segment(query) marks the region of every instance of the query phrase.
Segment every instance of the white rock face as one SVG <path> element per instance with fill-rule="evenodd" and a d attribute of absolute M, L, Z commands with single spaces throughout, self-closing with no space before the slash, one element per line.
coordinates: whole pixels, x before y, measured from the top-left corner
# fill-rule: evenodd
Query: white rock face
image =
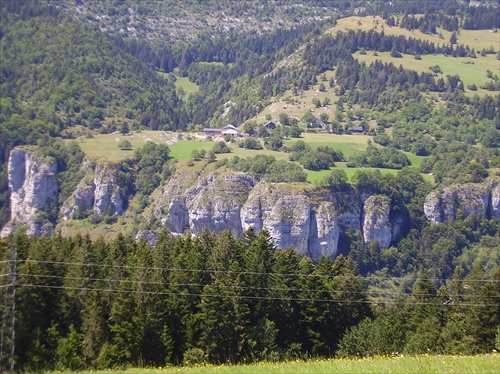
<path fill-rule="evenodd" d="M 48 204 L 57 202 L 58 187 L 57 182 L 57 163 L 49 158 L 44 159 L 27 150 L 17 148 L 12 150 L 9 159 L 8 167 L 9 187 L 11 194 L 11 213 L 10 222 L 5 226 L 0 235 L 3 237 L 13 232 L 17 226 L 23 225 L 27 225 L 27 235 L 36 235 L 51 234 L 53 227 L 51 224 L 45 221 L 37 220 L 40 211 L 44 209 Z"/>
<path fill-rule="evenodd" d="M 149 246 L 153 247 L 157 244 L 158 240 L 158 235 L 153 231 L 149 230 L 141 231 L 143 230 L 139 231 L 138 232 L 135 237 L 136 242 L 143 240 L 148 243 Z"/>
<path fill-rule="evenodd" d="M 72 195 L 72 198 L 68 199 L 64 204 L 62 209 L 63 219 L 66 220 L 73 218 L 74 214 L 79 211 L 85 212 L 93 208 L 94 196 L 94 192 L 95 186 L 93 184 L 85 186 L 79 186 Z"/>
<path fill-rule="evenodd" d="M 189 213 L 186 204 L 186 197 L 179 197 L 172 199 L 168 208 L 168 216 L 162 219 L 162 224 L 166 226 L 171 232 L 177 233 L 181 233 L 189 228 Z"/>
<path fill-rule="evenodd" d="M 263 227 L 268 230 L 277 247 L 282 248 L 287 248 L 293 246 L 296 252 L 306 255 L 308 250 L 308 243 L 310 231 L 311 206 L 307 197 L 303 195 L 297 194 L 298 195 L 285 196 L 280 198 L 276 201 L 268 215 L 263 220 Z"/>
<path fill-rule="evenodd" d="M 492 216 L 500 219 L 500 181 L 496 180 L 492 182 L 491 203 L 491 214 Z"/>
<path fill-rule="evenodd" d="M 353 189 L 334 193 L 327 189 L 318 190 L 295 184 L 258 182 L 252 177 L 243 173 L 229 172 L 215 172 L 201 177 L 193 169 L 175 173 L 168 182 L 151 196 L 151 206 L 142 214 L 145 220 L 159 221 L 174 234 L 180 234 L 188 230 L 196 234 L 206 230 L 217 232 L 228 230 L 235 236 L 241 236 L 246 229 L 253 227 L 257 234 L 266 228 L 275 245 L 280 248 L 293 247 L 297 252 L 317 260 L 324 256 L 335 257 L 338 253 L 339 241 L 348 230 L 362 231 L 365 241 L 378 240 L 382 247 L 387 247 L 398 235 L 405 220 L 390 218 L 390 199 L 380 196 L 372 196 L 366 191 L 360 194 Z M 36 212 L 43 208 L 48 201 L 57 199 L 56 166 L 36 159 L 25 151 L 13 150 L 9 167 L 9 175 L 13 201 L 13 219 L 27 225 L 31 234 L 38 235 L 51 232 L 52 226 L 36 222 Z M 126 199 L 117 183 L 117 167 L 110 165 L 99 165 L 91 168 L 87 165 L 89 170 L 70 197 L 63 205 L 61 212 L 64 219 L 68 220 L 77 217 L 75 213 L 92 211 L 96 217 L 106 214 L 120 215 L 125 211 Z M 137 239 L 145 238 L 149 243 L 155 241 L 155 233 L 148 231 L 139 233 Z M 2 233 L 9 234 L 16 226 L 8 224 Z M 496 191 L 496 211 L 499 212 L 500 192 Z M 439 198 L 435 205 L 441 207 Z"/>
<path fill-rule="evenodd" d="M 482 217 L 490 216 L 500 218 L 500 182 L 496 179 L 491 179 L 481 183 L 473 183 L 457 185 L 452 185 L 444 188 L 440 191 L 431 192 L 426 198 L 424 205 L 424 212 L 428 220 L 434 223 L 447 222 L 454 221 L 458 213 L 462 217 L 466 217 L 472 214 Z"/>
<path fill-rule="evenodd" d="M 229 230 L 236 236 L 241 236 L 249 227 L 253 227 L 256 233 L 266 229 L 275 245 L 280 248 L 288 248 L 293 246 L 294 250 L 315 260 L 319 260 L 323 256 L 335 257 L 338 252 L 339 240 L 342 234 L 350 229 L 362 231 L 365 225 L 368 240 L 377 240 L 385 247 L 399 234 L 401 222 L 394 228 L 389 219 L 389 200 L 385 201 L 383 214 L 375 215 L 371 212 L 363 223 L 363 196 L 358 196 L 354 190 L 341 193 L 321 192 L 307 192 L 293 184 L 257 182 L 247 175 L 235 173 L 222 175 L 212 174 L 199 180 L 195 175 L 187 176 L 174 175 L 164 188 L 161 197 L 154 202 L 155 206 L 154 214 L 171 232 L 179 234 L 189 230 L 197 234 L 205 229 L 217 232 Z"/>
<path fill-rule="evenodd" d="M 264 229 L 268 231 L 276 246 L 282 248 L 293 246 L 295 251 L 308 256 L 317 261 L 323 256 L 336 257 L 338 250 L 338 243 L 341 232 L 350 228 L 360 230 L 360 209 L 355 196 L 350 193 L 345 195 L 346 203 L 350 208 L 346 210 L 340 208 L 336 196 L 329 194 L 325 196 L 315 196 L 316 203 L 311 203 L 311 197 L 299 189 L 291 189 L 285 185 L 260 182 L 252 191 L 241 210 L 241 218 L 243 230 L 253 227 L 257 233 Z"/>
<path fill-rule="evenodd" d="M 429 221 L 435 223 L 439 223 L 443 221 L 440 195 L 436 192 L 431 192 L 426 198 L 424 204 L 424 213 Z"/>
<path fill-rule="evenodd" d="M 371 242 L 377 240 L 381 248 L 388 248 L 392 239 L 392 235 L 391 224 L 389 220 L 390 206 L 390 200 L 387 196 L 379 195 L 374 195 L 365 200 L 364 206 L 363 237 L 365 242 Z"/>
<path fill-rule="evenodd" d="M 97 165 L 94 170 L 89 170 L 87 175 L 81 181 L 69 199 L 65 201 L 61 210 L 64 220 L 72 219 L 77 211 L 85 212 L 93 209 L 93 213 L 96 217 L 101 216 L 106 213 L 113 215 L 121 215 L 124 211 L 126 202 L 123 197 L 120 189 L 115 180 L 116 168 Z"/>
<path fill-rule="evenodd" d="M 309 237 L 307 248 L 307 255 L 315 261 L 319 260 L 322 256 L 327 256 L 332 258 L 336 257 L 338 250 L 338 241 L 342 230 L 338 220 L 338 210 L 332 202 L 324 202 L 312 210 Z"/>
<path fill-rule="evenodd" d="M 243 233 L 240 217 L 241 208 L 255 184 L 255 180 L 247 175 L 219 175 L 212 174 L 208 177 L 203 179 L 196 185 L 187 191 L 186 206 L 188 212 L 189 222 L 189 228 L 196 233 L 202 232 L 205 228 L 211 231 L 220 232 L 226 230 L 230 230 L 233 235 L 239 236 Z"/>
<path fill-rule="evenodd" d="M 95 177 L 92 184 L 95 186 L 94 195 L 94 202 L 93 207 L 95 216 L 101 216 L 107 212 L 108 212 L 112 215 L 121 215 L 124 210 L 124 202 L 120 192 L 120 186 L 117 185 L 115 181 L 115 170 L 110 170 L 106 167 L 97 165 L 95 173 Z"/>

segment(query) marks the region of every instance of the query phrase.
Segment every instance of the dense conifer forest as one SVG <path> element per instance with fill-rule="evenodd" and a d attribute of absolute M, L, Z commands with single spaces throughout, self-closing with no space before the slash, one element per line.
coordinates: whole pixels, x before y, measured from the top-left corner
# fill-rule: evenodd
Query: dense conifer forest
<path fill-rule="evenodd" d="M 11 247 L 17 248 L 16 341 L 16 365 L 19 370 L 106 368 L 128 365 L 163 366 L 167 364 L 194 363 L 239 363 L 292 358 L 381 355 L 399 352 L 408 354 L 425 352 L 457 354 L 491 352 L 498 337 L 500 290 L 500 269 L 464 258 L 450 275 L 440 272 L 441 264 L 429 263 L 425 268 L 433 268 L 436 275 L 430 276 L 424 271 L 401 276 L 369 275 L 363 278 L 358 271 L 358 262 L 376 260 L 357 248 L 353 256 L 339 256 L 333 261 L 324 256 L 317 264 L 291 250 L 274 249 L 266 230 L 257 235 L 249 229 L 239 240 L 226 231 L 217 236 L 208 232 L 194 238 L 188 236 L 174 237 L 164 232 L 155 247 L 120 235 L 114 241 L 92 240 L 86 236 L 31 239 L 21 234 L 1 241 L 2 274 L 6 271 L 6 252 Z M 405 289 L 385 289 L 380 286 L 389 281 L 405 284 Z M 445 227 L 461 236 L 460 227 Z M 483 237 L 482 243 L 486 248 L 493 239 Z"/>
<path fill-rule="evenodd" d="M 477 59 L 494 54 L 500 60 L 498 46 L 482 50 L 460 43 L 460 30 L 500 30 L 499 3 L 490 0 L 471 7 L 468 1 L 325 1 L 183 1 L 177 8 L 174 1 L 2 1 L 0 5 L 0 229 L 9 219 L 8 158 L 14 146 L 31 146 L 59 163 L 59 200 L 44 210 L 44 218 L 55 224 L 60 207 L 83 176 L 84 153 L 75 139 L 119 132 L 154 130 L 184 133 L 234 123 L 251 135 L 258 129 L 264 145 L 250 137 L 239 147 L 287 152 L 287 161 L 263 154 L 252 158 L 221 157 L 228 149 L 223 141 L 207 153 L 215 169 L 224 168 L 274 183 L 307 183 L 307 171 L 333 170 L 310 188 L 349 193 L 354 190 L 386 195 L 396 213 L 410 217 L 401 239 L 385 250 L 376 242 L 366 243 L 358 231 L 344 235 L 338 258 L 313 261 L 289 248 L 275 248 L 266 230 L 257 234 L 250 228 L 240 239 L 228 232 L 173 236 L 165 229 L 154 247 L 121 233 L 113 241 L 84 235 L 30 238 L 21 231 L 0 240 L 0 287 L 2 322 L 1 371 L 15 360 L 16 369 L 25 371 L 105 368 L 192 363 L 242 363 L 293 358 L 371 356 L 397 352 L 462 354 L 485 353 L 500 348 L 500 223 L 498 218 L 457 212 L 453 221 L 432 224 L 426 220 L 423 203 L 430 191 L 456 183 L 480 183 L 500 175 L 500 82 L 496 71 L 489 72 L 484 86 L 466 85 L 460 76 L 442 74 L 438 65 L 422 73 L 404 68 L 397 61 L 403 55 Z M 138 195 L 143 210 L 149 196 L 172 176 L 175 163 L 167 146 L 150 142 L 132 152 L 134 156 L 114 166 L 126 196 Z M 315 102 L 316 108 L 335 106 L 335 119 L 307 112 L 301 119 L 279 113 L 280 126 L 268 131 L 254 119 L 276 98 L 292 92 L 291 102 L 319 84 L 335 93 L 335 102 Z M 336 134 L 349 134 L 356 124 L 374 140 L 352 158 L 326 145 L 312 149 L 300 139 L 290 147 L 283 142 L 313 128 L 320 121 Z M 385 24 L 375 29 L 328 32 L 341 18 L 352 16 L 381 16 Z M 441 29 L 452 33 L 450 40 L 433 41 L 386 32 L 390 26 L 437 36 Z M 395 173 L 359 169 L 351 179 L 335 163 L 346 163 L 347 167 L 397 169 Z M 364 63 L 352 56 L 356 53 L 390 55 L 392 59 Z M 189 95 L 175 83 L 186 78 L 198 88 Z M 419 168 L 411 168 L 410 156 L 426 156 Z M 188 23 L 169 28 L 164 25 L 184 19 Z M 237 20 L 243 15 L 254 21 L 251 26 Z M 205 151 L 192 156 L 195 161 L 205 159 Z M 112 223 L 115 217 L 104 216 L 98 222 Z M 192 15 L 202 20 L 194 29 Z M 77 219 L 93 219 L 85 211 Z"/>

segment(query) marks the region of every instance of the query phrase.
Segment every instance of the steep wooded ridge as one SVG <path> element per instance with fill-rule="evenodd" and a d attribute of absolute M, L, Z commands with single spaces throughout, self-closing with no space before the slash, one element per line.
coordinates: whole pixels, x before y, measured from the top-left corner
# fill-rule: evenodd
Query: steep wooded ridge
<path fill-rule="evenodd" d="M 486 45 L 477 38 L 498 39 L 500 24 L 497 1 L 342 1 L 292 0 L 46 1 L 1 1 L 0 6 L 0 287 L 2 326 L 1 372 L 15 359 L 20 370 L 111 368 L 126 365 L 245 362 L 316 356 L 384 355 L 394 353 L 477 353 L 500 349 L 500 90 L 498 45 Z M 11 331 L 15 326 L 16 353 L 11 357 Z M 480 82 L 471 82 L 470 71 L 482 74 Z M 443 74 L 451 65 L 462 74 Z"/>

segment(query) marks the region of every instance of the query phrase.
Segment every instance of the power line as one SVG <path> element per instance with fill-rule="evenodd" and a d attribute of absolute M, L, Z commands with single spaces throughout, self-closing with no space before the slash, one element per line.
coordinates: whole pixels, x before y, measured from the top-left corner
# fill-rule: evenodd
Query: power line
<path fill-rule="evenodd" d="M 243 290 L 266 291 L 304 292 L 328 292 L 333 294 L 338 293 L 345 295 L 358 295 L 366 294 L 369 296 L 375 294 L 379 296 L 398 296 L 441 297 L 435 293 L 431 294 L 420 293 L 416 294 L 401 292 L 367 291 L 352 291 L 340 289 L 339 290 L 331 289 L 314 289 L 290 287 L 291 288 L 266 287 L 244 286 L 230 285 L 207 283 L 189 283 L 167 282 L 156 281 L 103 278 L 81 277 L 64 276 L 27 273 L 18 273 L 17 277 L 35 277 L 47 279 L 57 279 L 79 281 L 104 282 L 111 283 L 117 283 L 121 282 L 142 285 L 154 285 L 180 287 L 195 287 L 199 288 L 210 287 L 224 289 L 238 289 Z M 492 296 L 473 294 L 459 295 L 465 297 L 479 297 L 495 299 L 496 298 L 500 299 L 500 296 Z"/>
<path fill-rule="evenodd" d="M 73 262 L 51 261 L 43 261 L 27 259 L 24 262 L 39 264 L 63 265 L 74 266 L 99 267 L 103 268 L 141 270 L 158 270 L 170 272 L 190 272 L 199 273 L 249 275 L 264 275 L 279 276 L 302 277 L 311 277 L 340 278 L 366 280 L 374 279 L 389 280 L 419 280 L 418 276 L 412 275 L 401 277 L 397 277 L 393 276 L 389 277 L 371 275 L 364 277 L 360 275 L 338 275 L 316 274 L 283 273 L 269 272 L 237 271 L 209 269 L 195 269 L 173 268 L 164 267 L 144 266 L 119 265 L 111 264 L 94 264 Z M 500 280 L 492 279 L 459 279 L 459 281 L 468 282 L 491 282 L 495 283 L 500 282 Z M 435 281 L 449 281 L 454 279 L 444 278 L 425 278 L 426 280 Z"/>
<path fill-rule="evenodd" d="M 321 302 L 345 304 L 382 304 L 397 305 L 400 303 L 393 301 L 356 300 L 340 299 L 328 299 L 306 298 L 288 298 L 261 296 L 239 295 L 225 295 L 211 294 L 189 293 L 158 291 L 128 290 L 82 287 L 54 286 L 50 285 L 30 284 L 25 284 L 24 287 L 42 288 L 66 290 L 96 291 L 100 292 L 141 294 L 179 296 L 186 297 L 186 296 L 201 297 L 205 297 L 226 298 L 267 300 L 278 301 L 300 301 Z M 446 306 L 468 306 L 491 307 L 499 307 L 500 304 L 493 304 L 459 303 L 460 304 L 449 303 L 411 302 L 411 305 L 423 305 Z"/>

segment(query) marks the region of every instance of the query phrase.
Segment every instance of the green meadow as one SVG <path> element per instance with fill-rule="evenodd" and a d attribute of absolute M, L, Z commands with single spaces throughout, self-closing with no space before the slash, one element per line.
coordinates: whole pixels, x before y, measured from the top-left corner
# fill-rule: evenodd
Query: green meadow
<path fill-rule="evenodd" d="M 175 75 L 175 85 L 177 89 L 181 88 L 186 96 L 189 96 L 189 94 L 197 92 L 199 90 L 199 86 L 195 83 L 191 82 L 188 77 L 182 77 L 178 75 Z M 162 72 L 158 72 L 159 75 L 165 77 L 169 76 L 169 73 Z"/>
<path fill-rule="evenodd" d="M 193 150 L 200 150 L 210 151 L 216 142 L 207 140 L 201 135 L 185 133 L 181 134 L 172 132 L 154 131 L 143 131 L 125 135 L 117 134 L 96 135 L 92 138 L 79 138 L 79 145 L 90 159 L 114 162 L 118 162 L 133 157 L 134 149 L 143 146 L 148 140 L 169 145 L 171 158 L 181 161 L 190 160 Z M 312 133 L 304 133 L 300 139 L 290 139 L 285 141 L 285 145 L 291 146 L 299 140 L 306 142 L 313 150 L 321 146 L 328 146 L 338 151 L 342 151 L 347 159 L 366 149 L 367 144 L 371 137 L 367 135 L 343 135 Z M 267 149 L 257 150 L 251 150 L 238 147 L 238 142 L 228 144 L 232 151 L 228 154 L 217 154 L 217 159 L 238 157 L 242 158 L 253 157 L 257 155 L 265 155 L 272 156 L 279 160 L 289 160 L 289 153 L 272 151 Z M 316 182 L 331 172 L 330 170 L 312 171 L 306 170 L 309 182 Z M 350 179 L 357 171 L 376 170 L 372 168 L 348 168 L 345 162 L 338 162 L 336 166 L 343 169 Z M 426 157 L 418 156 L 410 153 L 406 153 L 411 162 L 413 167 L 418 168 Z M 132 146 L 132 150 L 122 150 L 117 146 L 124 140 L 128 140 Z M 398 170 L 386 169 L 378 169 L 383 173 L 395 174 Z M 429 176 L 425 176 L 429 180 L 433 179 Z"/>
<path fill-rule="evenodd" d="M 386 24 L 382 17 L 378 16 L 367 16 L 363 17 L 357 16 L 352 16 L 337 20 L 336 26 L 330 28 L 327 32 L 334 35 L 339 31 L 358 30 L 365 30 L 363 31 L 374 30 L 381 33 L 383 30 L 386 35 L 399 35 L 425 40 L 441 45 L 449 43 L 450 39 L 452 33 L 439 27 L 436 34 L 427 34 L 423 33 L 418 30 L 412 30 L 412 31 L 395 26 L 391 27 Z M 498 52 L 500 40 L 500 33 L 489 30 L 462 30 L 458 33 L 457 43 L 465 45 L 475 49 L 477 52 L 492 47 Z"/>
<path fill-rule="evenodd" d="M 487 69 L 498 75 L 500 71 L 500 65 L 495 55 L 478 56 L 477 58 L 463 58 L 439 55 L 421 55 L 422 60 L 417 60 L 411 55 L 404 55 L 400 58 L 395 58 L 390 56 L 390 52 L 378 52 L 376 57 L 372 52 L 368 51 L 365 56 L 357 52 L 353 55 L 356 59 L 369 65 L 376 60 L 380 60 L 385 63 L 391 62 L 397 66 L 402 65 L 404 69 L 414 70 L 418 72 L 430 72 L 429 68 L 438 65 L 444 74 L 438 74 L 435 78 L 444 77 L 448 75 L 459 75 L 466 88 L 469 84 L 474 84 L 478 87 L 490 81 L 487 77 Z"/>
<path fill-rule="evenodd" d="M 109 134 L 95 134 L 92 138 L 82 137 L 78 138 L 79 145 L 84 153 L 92 160 L 106 160 L 112 162 L 117 162 L 132 157 L 135 148 L 143 146 L 148 141 L 170 145 L 178 141 L 178 133 L 159 131 L 140 131 L 123 135 L 119 133 Z M 132 146 L 132 150 L 120 150 L 119 145 L 123 140 L 128 140 Z"/>
<path fill-rule="evenodd" d="M 419 72 L 430 72 L 429 67 L 439 65 L 443 72 L 442 76 L 451 75 L 459 75 L 466 87 L 474 83 L 478 87 L 490 81 L 486 75 L 488 70 L 500 76 L 500 64 L 496 57 L 496 53 L 484 56 L 479 55 L 482 49 L 493 49 L 498 52 L 500 44 L 500 33 L 489 30 L 460 30 L 457 37 L 457 43 L 475 49 L 477 58 L 455 58 L 450 56 L 434 55 L 422 55 L 422 60 L 417 60 L 411 55 L 404 55 L 400 58 L 394 58 L 390 56 L 390 52 L 380 52 L 375 57 L 372 51 L 366 51 L 366 55 L 362 55 L 357 51 L 353 56 L 358 60 L 369 64 L 378 59 L 387 63 L 391 62 L 397 66 L 401 65 L 406 69 L 410 69 Z M 378 32 L 383 32 L 387 35 L 400 35 L 429 41 L 437 45 L 441 45 L 449 43 L 451 32 L 438 28 L 436 34 L 425 34 L 417 30 L 410 31 L 396 26 L 392 27 L 386 25 L 384 20 L 378 16 L 370 16 L 364 17 L 354 16 L 338 20 L 336 26 L 327 31 L 333 35 L 339 31 L 356 30 L 374 30 Z M 487 94 L 489 91 L 478 89 L 477 94 Z"/>
<path fill-rule="evenodd" d="M 196 84 L 190 81 L 188 77 L 184 77 L 176 76 L 176 80 L 175 85 L 178 88 L 182 88 L 184 91 L 186 95 L 197 92 L 199 90 L 199 86 Z"/>
<path fill-rule="evenodd" d="M 351 359 L 330 359 L 303 361 L 299 360 L 280 363 L 263 363 L 248 365 L 219 365 L 171 367 L 159 368 L 145 368 L 98 371 L 92 372 L 98 374 L 110 374 L 114 373 L 127 374 L 140 374 L 144 373 L 155 374 L 183 373 L 190 374 L 286 374 L 329 373 L 343 374 L 362 373 L 406 374 L 463 373 L 473 373 L 478 374 L 497 373 L 500 366 L 500 354 L 491 354 L 489 355 L 467 356 L 459 356 L 425 355 L 413 357 L 386 357 Z"/>

